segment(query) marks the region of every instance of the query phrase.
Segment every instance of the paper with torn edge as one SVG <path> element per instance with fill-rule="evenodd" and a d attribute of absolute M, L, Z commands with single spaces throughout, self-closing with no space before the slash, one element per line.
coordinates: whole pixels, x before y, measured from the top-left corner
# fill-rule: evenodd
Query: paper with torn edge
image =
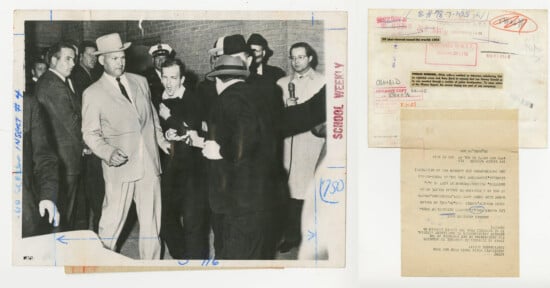
<path fill-rule="evenodd" d="M 12 193 L 13 261 L 14 265 L 37 265 L 76 266 L 74 270 L 84 267 L 97 267 L 86 271 L 110 270 L 100 266 L 109 266 L 118 271 L 124 266 L 132 266 L 181 269 L 269 268 L 294 267 L 341 267 L 345 265 L 346 245 L 346 147 L 347 135 L 345 125 L 346 110 L 347 52 L 347 14 L 343 12 L 238 11 L 142 11 L 72 10 L 19 10 L 14 12 L 14 98 L 15 138 L 16 146 L 13 151 L 14 173 L 14 184 Z M 89 230 L 66 231 L 31 237 L 22 237 L 22 227 L 25 223 L 25 207 L 22 194 L 26 193 L 22 187 L 22 167 L 33 163 L 23 163 L 22 134 L 22 112 L 19 108 L 24 101 L 25 80 L 29 81 L 30 66 L 24 62 L 35 59 L 29 54 L 57 41 L 51 35 L 59 36 L 58 40 L 72 38 L 77 42 L 84 40 L 93 40 L 107 32 L 119 32 L 123 41 L 133 42 L 132 47 L 146 48 L 159 43 L 167 43 L 177 51 L 177 57 L 185 61 L 187 69 L 197 74 L 200 81 L 211 69 L 208 51 L 219 37 L 242 33 L 246 40 L 252 33 L 261 33 L 268 41 L 273 53 L 268 64 L 280 66 L 288 75 L 292 70 L 288 52 L 292 44 L 304 41 L 310 43 L 319 55 L 317 69 L 326 84 L 326 96 L 322 102 L 326 104 L 326 150 L 320 149 L 316 170 L 307 181 L 304 195 L 305 199 L 302 215 L 302 244 L 299 250 L 294 249 L 271 260 L 231 260 L 217 259 L 214 251 L 209 255 L 210 259 L 171 259 L 167 251 L 163 260 L 139 260 L 137 239 L 157 241 L 156 236 L 140 237 L 135 227 L 118 253 L 104 248 L 98 235 Z M 138 59 L 127 56 L 126 67 L 139 68 Z M 53 33 L 44 35 L 44 29 Z"/>
<path fill-rule="evenodd" d="M 390 10 L 370 9 L 369 14 L 369 68 L 368 85 L 369 109 L 369 147 L 400 147 L 399 122 L 399 108 L 460 109 L 519 109 L 519 148 L 542 148 L 547 146 L 547 10 L 490 10 L 400 9 Z"/>
<path fill-rule="evenodd" d="M 407 109 L 401 111 L 401 210 L 402 240 L 402 276 L 519 276 L 518 211 L 518 134 L 517 110 L 423 110 Z"/>

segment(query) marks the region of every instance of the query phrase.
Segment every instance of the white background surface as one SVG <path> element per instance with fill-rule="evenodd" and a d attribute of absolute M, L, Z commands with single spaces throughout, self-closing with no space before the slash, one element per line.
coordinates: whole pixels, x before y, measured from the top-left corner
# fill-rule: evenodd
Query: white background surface
<path fill-rule="evenodd" d="M 2 91 L 5 97 L 0 97 L 0 135 L 1 139 L 0 192 L 0 227 L 4 227 L 0 239 L 0 273 L 3 287 L 163 287 L 171 286 L 188 287 L 442 287 L 450 288 L 455 287 L 550 287 L 550 216 L 549 149 L 520 150 L 520 278 L 400 278 L 400 222 L 399 149 L 367 149 L 367 9 L 372 8 L 538 8 L 548 9 L 549 5 L 547 1 L 472 1 L 421 1 L 400 1 L 286 0 L 256 1 L 231 0 L 201 1 L 166 0 L 162 1 L 128 1 L 98 0 L 93 1 L 45 0 L 2 2 L 0 22 L 1 47 L 4 57 L 0 70 Z M 225 10 L 331 10 L 348 11 L 348 92 L 347 132 L 348 136 L 348 162 L 347 265 L 345 269 L 315 269 L 195 271 L 91 274 L 87 275 L 65 275 L 61 267 L 11 267 L 11 189 L 12 99 L 13 95 L 12 78 L 13 9 L 143 9 L 166 10 L 183 9 L 202 10 L 206 9 Z"/>

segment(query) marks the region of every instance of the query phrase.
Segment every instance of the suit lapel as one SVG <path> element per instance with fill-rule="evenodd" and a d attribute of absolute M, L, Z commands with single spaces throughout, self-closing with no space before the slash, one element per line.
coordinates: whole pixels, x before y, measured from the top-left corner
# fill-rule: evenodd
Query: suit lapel
<path fill-rule="evenodd" d="M 77 111 L 81 111 L 81 103 L 76 95 L 76 91 L 71 90 L 69 86 L 68 86 L 69 84 L 64 83 L 65 86 L 69 93 L 73 106 Z M 69 79 L 71 83 L 73 89 L 76 89 L 74 85 L 74 81 L 69 77 L 66 79 Z"/>
<path fill-rule="evenodd" d="M 61 79 L 54 73 L 50 71 L 47 72 L 51 73 L 51 77 L 55 80 L 59 88 L 63 90 L 65 95 L 66 99 L 76 113 L 77 115 L 81 115 L 81 108 L 76 102 L 75 95 L 70 89 L 65 82 Z"/>
<path fill-rule="evenodd" d="M 119 88 L 117 87 L 110 81 L 106 78 L 108 76 L 103 75 L 100 79 L 99 81 L 101 81 L 102 85 L 109 95 L 109 98 L 119 104 L 117 105 L 123 107 L 126 109 L 130 111 L 139 119 L 139 115 L 136 110 L 135 106 L 123 95 L 122 94 Z M 133 89 L 131 88 L 127 87 L 129 88 L 127 89 Z M 134 85 L 129 85 L 132 86 Z"/>
<path fill-rule="evenodd" d="M 144 123 L 144 118 L 146 114 L 146 109 L 145 104 L 141 96 L 140 96 L 142 92 L 138 84 L 130 75 L 126 74 L 126 78 L 128 82 L 130 87 L 129 88 L 132 94 L 134 103 L 134 107 L 138 116 L 141 125 L 145 124 Z"/>

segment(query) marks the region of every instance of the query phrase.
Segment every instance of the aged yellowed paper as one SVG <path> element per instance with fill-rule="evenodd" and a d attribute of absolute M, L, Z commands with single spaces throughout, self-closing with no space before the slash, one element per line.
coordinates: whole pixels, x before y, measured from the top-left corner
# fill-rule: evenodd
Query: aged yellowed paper
<path fill-rule="evenodd" d="M 402 276 L 519 276 L 518 153 L 518 134 L 517 110 L 421 110 L 403 109 L 401 113 L 402 148 L 401 153 L 401 214 L 402 236 Z"/>
<path fill-rule="evenodd" d="M 395 9 L 391 10 L 371 9 L 369 15 L 368 95 L 369 99 L 369 147 L 400 147 L 399 122 L 399 108 L 457 109 L 519 109 L 519 147 L 526 148 L 547 147 L 547 10 L 501 10 Z"/>

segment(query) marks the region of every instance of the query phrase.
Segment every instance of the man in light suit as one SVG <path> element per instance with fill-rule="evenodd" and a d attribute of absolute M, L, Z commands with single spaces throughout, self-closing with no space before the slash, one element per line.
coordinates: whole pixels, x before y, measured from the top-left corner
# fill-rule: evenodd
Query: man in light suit
<path fill-rule="evenodd" d="M 314 131 L 306 131 L 290 137 L 286 137 L 284 145 L 284 163 L 288 173 L 288 181 L 291 199 L 288 203 L 287 212 L 287 223 L 284 235 L 284 241 L 279 248 L 281 252 L 286 252 L 299 245 L 302 239 L 301 232 L 301 219 L 303 204 L 308 188 L 308 183 L 313 179 L 316 166 L 322 154 L 325 138 Z M 289 56 L 293 73 L 278 80 L 277 83 L 283 92 L 283 100 L 288 106 L 305 103 L 321 91 L 325 83 L 325 76 L 315 70 L 318 63 L 317 53 L 308 43 L 299 42 L 292 45 L 289 51 Z M 325 115 L 325 106 L 316 106 L 321 110 L 312 113 Z M 290 94 L 293 86 L 295 95 Z"/>
<path fill-rule="evenodd" d="M 168 155 L 170 143 L 164 139 L 156 110 L 152 106 L 149 88 L 145 77 L 125 72 L 125 50 L 132 44 L 128 42 L 123 44 L 117 32 L 99 37 L 96 41 L 98 59 L 105 71 L 101 78 L 84 91 L 82 115 L 83 119 L 82 130 L 84 141 L 96 155 L 102 159 L 103 173 L 106 185 L 101 219 L 99 223 L 99 236 L 106 247 L 113 251 L 124 224 L 133 199 L 136 205 L 139 224 L 139 254 L 141 259 L 160 259 L 160 245 L 159 237 L 161 215 L 160 166 L 158 146 Z"/>

